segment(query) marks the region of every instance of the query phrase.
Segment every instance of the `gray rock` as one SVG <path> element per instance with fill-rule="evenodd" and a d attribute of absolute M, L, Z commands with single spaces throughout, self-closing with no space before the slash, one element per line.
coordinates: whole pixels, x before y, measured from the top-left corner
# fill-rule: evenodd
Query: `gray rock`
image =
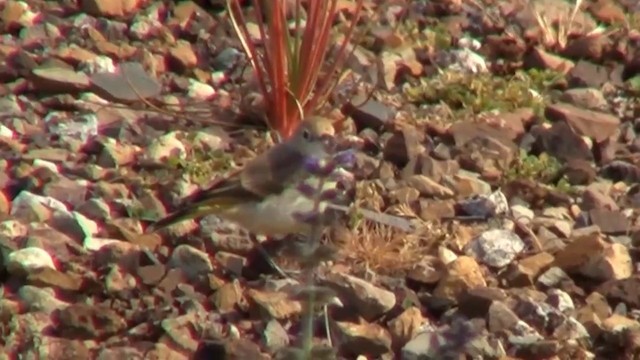
<path fill-rule="evenodd" d="M 54 311 L 69 306 L 69 304 L 60 300 L 55 297 L 55 290 L 51 288 L 41 288 L 29 285 L 23 285 L 18 291 L 19 298 L 30 312 L 41 311 L 50 315 Z"/>
<path fill-rule="evenodd" d="M 325 276 L 324 280 L 328 286 L 332 288 L 337 292 L 340 299 L 347 307 L 351 307 L 367 320 L 372 320 L 377 318 L 393 308 L 396 304 L 396 297 L 394 293 L 376 286 L 362 279 L 347 274 L 335 272 L 331 272 Z"/>
<path fill-rule="evenodd" d="M 175 248 L 169 260 L 169 266 L 173 268 L 180 268 L 189 278 L 195 278 L 201 275 L 205 275 L 213 270 L 213 267 L 208 254 L 193 247 L 192 246 L 183 244 Z"/>
<path fill-rule="evenodd" d="M 471 241 L 466 247 L 465 252 L 469 255 L 477 259 L 483 263 L 493 267 L 504 267 L 513 261 L 517 255 L 525 249 L 526 245 L 517 234 L 509 230 L 494 229 L 486 231 Z"/>
<path fill-rule="evenodd" d="M 11 252 L 7 257 L 6 264 L 7 271 L 12 274 L 25 275 L 34 272 L 43 268 L 47 268 L 56 269 L 56 267 L 53 259 L 49 253 L 43 249 L 36 247 L 29 247 Z"/>
<path fill-rule="evenodd" d="M 263 340 L 266 348 L 268 348 L 272 353 L 288 345 L 289 343 L 289 336 L 286 331 L 280 323 L 277 320 L 273 319 L 268 322 L 266 327 L 263 333 Z"/>

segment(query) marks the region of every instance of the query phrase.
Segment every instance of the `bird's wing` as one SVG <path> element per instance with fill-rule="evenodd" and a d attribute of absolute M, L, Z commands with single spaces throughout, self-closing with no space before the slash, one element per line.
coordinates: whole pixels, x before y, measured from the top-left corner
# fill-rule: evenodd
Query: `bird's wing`
<path fill-rule="evenodd" d="M 243 187 L 247 190 L 261 196 L 266 196 L 280 193 L 293 182 L 300 177 L 304 170 L 303 169 L 305 159 L 303 154 L 286 144 L 280 144 L 273 148 L 269 151 L 260 155 L 245 166 L 240 175 L 240 181 Z"/>
<path fill-rule="evenodd" d="M 179 210 L 149 226 L 148 233 L 184 220 L 200 217 L 209 214 L 214 214 L 236 204 L 248 201 L 259 201 L 268 195 L 281 193 L 296 177 L 300 176 L 301 170 L 303 166 L 304 156 L 295 150 L 283 144 L 275 147 L 269 151 L 260 155 L 251 161 L 240 171 L 206 189 L 197 191 L 186 198 Z"/>
<path fill-rule="evenodd" d="M 215 214 L 233 205 L 247 201 L 259 201 L 262 197 L 244 188 L 241 184 L 239 173 L 236 173 L 228 178 L 215 184 L 209 188 L 197 191 L 183 200 L 182 204 L 178 210 L 159 220 L 149 226 L 146 232 L 153 232 L 157 230 L 188 219 L 198 218 L 208 214 Z"/>

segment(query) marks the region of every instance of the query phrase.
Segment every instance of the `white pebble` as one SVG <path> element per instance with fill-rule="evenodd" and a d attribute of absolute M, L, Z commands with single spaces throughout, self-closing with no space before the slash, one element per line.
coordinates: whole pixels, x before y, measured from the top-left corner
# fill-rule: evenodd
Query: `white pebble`
<path fill-rule="evenodd" d="M 11 252 L 8 256 L 7 261 L 7 269 L 10 273 L 14 274 L 22 272 L 23 273 L 29 273 L 39 269 L 46 268 L 56 269 L 53 258 L 51 256 L 47 251 L 37 247 L 29 247 Z"/>

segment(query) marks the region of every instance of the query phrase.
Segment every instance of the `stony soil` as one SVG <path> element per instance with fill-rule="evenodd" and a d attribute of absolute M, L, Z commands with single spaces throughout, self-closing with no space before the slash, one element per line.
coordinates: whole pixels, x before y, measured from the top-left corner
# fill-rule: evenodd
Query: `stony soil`
<path fill-rule="evenodd" d="M 337 258 L 317 269 L 315 281 L 334 290 L 341 302 L 328 308 L 332 344 L 339 358 L 395 359 L 631 359 L 640 358 L 640 225 L 638 221 L 640 162 L 640 8 L 635 0 L 584 1 L 574 14 L 572 5 L 559 0 L 445 0 L 417 2 L 368 0 L 354 56 L 348 63 L 350 84 L 340 84 L 336 98 L 321 111 L 341 125 L 341 135 L 361 142 L 355 171 L 358 181 L 355 202 L 361 207 L 410 219 L 415 228 L 408 232 L 362 220 L 338 222 L 328 230 L 327 241 L 337 247 Z M 259 122 L 262 111 L 254 80 L 220 5 L 210 2 L 95 0 L 67 1 L 0 1 L 0 234 L 2 294 L 0 300 L 1 358 L 92 359 L 269 359 L 300 338 L 302 305 L 286 291 L 297 279 L 279 279 L 261 260 L 242 229 L 213 217 L 187 222 L 155 234 L 143 234 L 150 221 L 175 209 L 184 196 L 239 167 L 271 144 Z M 296 267 L 295 258 L 275 256 L 284 267 Z M 320 322 L 315 341 L 327 343 L 327 333 Z M 352 94 L 360 88 L 374 90 L 371 99 Z M 350 7 L 345 5 L 338 25 L 348 22 Z"/>

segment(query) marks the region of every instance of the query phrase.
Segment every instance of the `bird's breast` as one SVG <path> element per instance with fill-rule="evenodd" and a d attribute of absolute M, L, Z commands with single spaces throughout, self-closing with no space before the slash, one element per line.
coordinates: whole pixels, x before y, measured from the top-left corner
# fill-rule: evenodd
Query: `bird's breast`
<path fill-rule="evenodd" d="M 300 221 L 295 215 L 297 213 L 303 213 L 312 211 L 314 205 L 313 201 L 299 192 L 295 187 L 291 187 L 276 195 L 271 195 L 264 198 L 261 203 L 244 204 L 228 210 L 220 216 L 237 223 L 252 233 L 270 236 L 278 236 L 306 232 L 310 230 L 309 224 Z M 326 205 L 321 203 L 319 211 L 324 212 Z"/>

